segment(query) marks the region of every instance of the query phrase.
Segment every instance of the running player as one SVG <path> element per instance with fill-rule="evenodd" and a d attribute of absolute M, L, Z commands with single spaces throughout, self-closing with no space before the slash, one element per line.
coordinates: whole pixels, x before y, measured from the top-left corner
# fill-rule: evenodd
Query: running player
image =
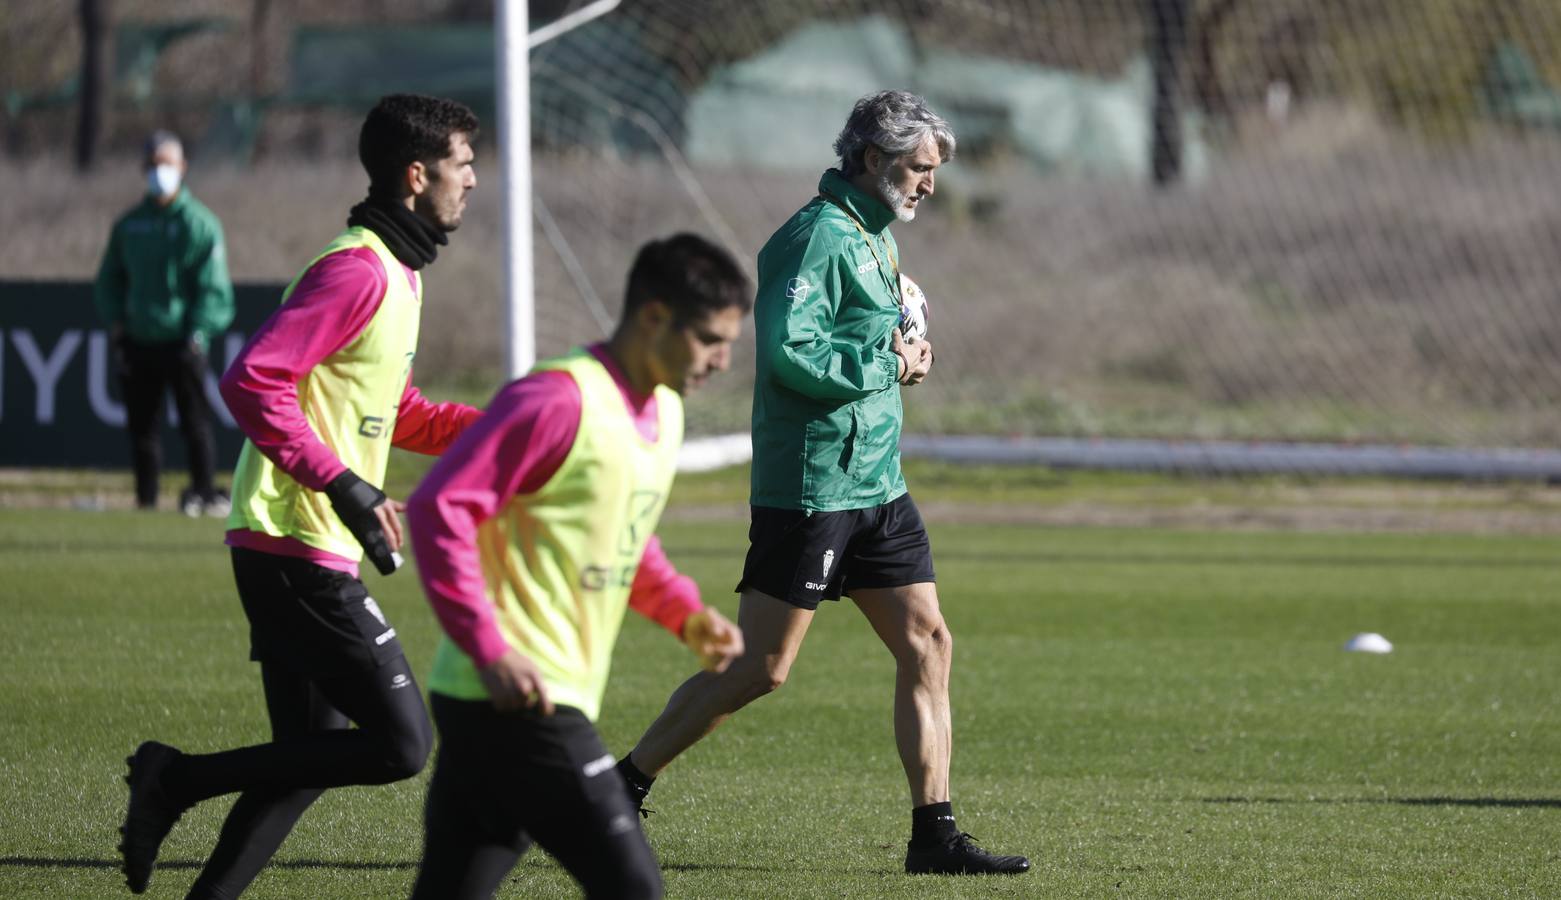
<path fill-rule="evenodd" d="M 682 234 L 643 246 L 630 271 L 621 321 L 608 341 L 538 365 L 532 373 L 501 390 L 483 416 L 450 450 L 408 500 L 409 526 L 426 592 L 445 631 L 429 683 L 440 748 L 427 799 L 424 854 L 414 900 L 489 897 L 532 842 L 540 844 L 578 880 L 589 898 L 660 897 L 660 872 L 609 755 L 593 728 L 626 605 L 655 620 L 690 646 L 708 671 L 720 671 L 743 650 L 739 629 L 713 609 L 703 608 L 694 582 L 671 567 L 653 534 L 671 486 L 683 429 L 681 396 L 727 365 L 751 301 L 747 281 L 730 254 L 694 235 Z"/>
<path fill-rule="evenodd" d="M 251 659 L 258 660 L 273 741 L 212 754 L 187 754 L 154 740 L 143 743 L 129 760 L 130 798 L 121 847 L 128 886 L 135 894 L 146 890 L 161 842 L 186 808 L 211 797 L 242 791 L 189 898 L 235 898 L 251 883 L 310 804 L 328 787 L 394 782 L 421 771 L 433 742 L 427 712 L 392 626 L 357 575 L 364 553 L 382 573 L 393 571 L 399 560 L 401 505 L 381 492 L 390 446 L 437 455 L 480 413 L 474 407 L 429 402 L 410 382 L 423 298 L 422 270 L 460 224 L 467 195 L 475 186 L 472 146 L 479 122 L 468 108 L 451 100 L 396 94 L 380 100 L 360 129 L 359 156 L 370 177 L 369 197 L 351 210 L 346 229 L 317 256 L 286 291 L 281 306 L 252 338 L 221 380 L 222 395 L 247 440 L 237 465 L 227 535 L 240 599 L 250 624 Z"/>

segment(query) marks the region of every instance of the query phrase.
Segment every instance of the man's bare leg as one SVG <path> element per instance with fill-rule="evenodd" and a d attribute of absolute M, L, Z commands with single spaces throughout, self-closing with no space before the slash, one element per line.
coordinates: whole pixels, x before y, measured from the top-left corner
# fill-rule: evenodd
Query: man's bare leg
<path fill-rule="evenodd" d="M 679 755 L 721 724 L 728 716 L 754 700 L 779 688 L 786 679 L 815 613 L 750 589 L 740 597 L 738 624 L 743 633 L 746 652 L 720 674 L 700 672 L 683 683 L 670 697 L 665 709 L 649 728 L 625 760 L 645 775 L 655 777 Z"/>
<path fill-rule="evenodd" d="M 952 730 L 949 697 L 949 678 L 952 655 L 952 639 L 940 611 L 935 585 L 929 582 L 893 588 L 859 589 L 851 597 L 896 660 L 894 722 L 897 747 L 908 780 L 913 808 L 948 801 Z"/>
<path fill-rule="evenodd" d="M 1021 874 L 1029 870 L 1029 861 L 1022 856 L 995 856 L 975 845 L 955 824 L 949 789 L 952 729 L 949 697 L 952 639 L 941 614 L 935 584 L 928 582 L 899 587 L 853 591 L 852 598 L 896 660 L 894 719 L 897 746 L 908 781 L 912 803 L 912 835 L 907 850 L 905 870 L 913 874 Z"/>

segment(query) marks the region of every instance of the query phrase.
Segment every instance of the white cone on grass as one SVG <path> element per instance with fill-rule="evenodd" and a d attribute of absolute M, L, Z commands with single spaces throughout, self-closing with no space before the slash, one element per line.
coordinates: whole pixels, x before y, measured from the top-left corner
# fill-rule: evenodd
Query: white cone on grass
<path fill-rule="evenodd" d="M 1392 652 L 1393 644 L 1380 634 L 1371 632 L 1355 634 L 1344 646 L 1345 651 L 1384 654 Z"/>

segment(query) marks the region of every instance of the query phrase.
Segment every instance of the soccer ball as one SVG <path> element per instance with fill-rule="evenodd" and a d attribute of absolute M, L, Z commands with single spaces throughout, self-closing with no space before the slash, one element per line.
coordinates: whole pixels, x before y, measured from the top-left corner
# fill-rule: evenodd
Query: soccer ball
<path fill-rule="evenodd" d="M 899 325 L 903 338 L 909 343 L 925 338 L 927 334 L 930 310 L 927 298 L 918 285 L 902 272 L 899 279 L 902 300 Z"/>

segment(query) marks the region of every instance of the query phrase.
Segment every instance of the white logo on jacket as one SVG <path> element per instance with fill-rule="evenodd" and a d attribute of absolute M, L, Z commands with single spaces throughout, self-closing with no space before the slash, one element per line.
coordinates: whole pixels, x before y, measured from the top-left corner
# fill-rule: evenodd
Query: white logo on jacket
<path fill-rule="evenodd" d="M 799 277 L 793 278 L 787 283 L 786 297 L 799 300 L 804 300 L 810 291 L 812 286 L 804 279 Z"/>

